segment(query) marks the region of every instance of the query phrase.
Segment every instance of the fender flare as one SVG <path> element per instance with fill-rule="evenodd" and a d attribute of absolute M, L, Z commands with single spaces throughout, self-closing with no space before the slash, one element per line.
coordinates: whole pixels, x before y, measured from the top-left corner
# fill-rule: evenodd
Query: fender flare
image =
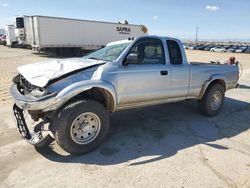
<path fill-rule="evenodd" d="M 226 92 L 227 88 L 226 79 L 226 77 L 221 74 L 216 74 L 212 75 L 207 81 L 205 81 L 201 88 L 198 98 L 198 99 L 202 99 L 202 98 L 210 84 L 216 81 L 217 81 L 222 84 Z"/>
<path fill-rule="evenodd" d="M 59 105 L 58 104 L 57 108 L 61 106 L 79 94 L 84 92 L 93 88 L 98 88 L 103 89 L 109 92 L 111 95 L 113 99 L 113 109 L 116 109 L 117 104 L 116 91 L 113 86 L 109 83 L 105 81 L 99 80 L 90 80 L 86 81 L 83 81 L 72 84 L 65 88 L 56 95 L 55 99 Z"/>

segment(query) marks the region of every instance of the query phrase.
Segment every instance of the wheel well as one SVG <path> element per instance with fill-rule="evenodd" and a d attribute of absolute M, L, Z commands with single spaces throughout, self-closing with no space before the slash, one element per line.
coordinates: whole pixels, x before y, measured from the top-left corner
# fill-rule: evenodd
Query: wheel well
<path fill-rule="evenodd" d="M 207 88 L 208 88 L 215 84 L 221 84 L 219 85 L 223 86 L 225 92 L 226 90 L 226 85 L 224 80 L 220 79 L 215 79 L 217 80 L 214 80 L 209 84 Z"/>
<path fill-rule="evenodd" d="M 220 84 L 223 88 L 225 92 L 226 90 L 226 84 L 224 80 L 220 79 L 216 79 L 214 80 L 207 85 L 209 86 L 205 87 L 203 86 L 202 88 L 199 96 L 198 99 L 201 99 L 203 97 L 207 90 L 208 89 L 215 84 Z"/>
<path fill-rule="evenodd" d="M 99 102 L 104 105 L 108 112 L 113 112 L 114 110 L 114 100 L 112 94 L 107 90 L 102 88 L 94 87 L 79 94 L 72 98 L 70 101 L 77 99 L 81 99 L 86 98 L 95 100 Z"/>

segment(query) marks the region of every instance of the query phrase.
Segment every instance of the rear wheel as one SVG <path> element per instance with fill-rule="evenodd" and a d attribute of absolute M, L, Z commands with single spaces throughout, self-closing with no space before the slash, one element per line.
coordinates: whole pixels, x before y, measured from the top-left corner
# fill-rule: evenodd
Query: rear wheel
<path fill-rule="evenodd" d="M 214 85 L 209 86 L 206 91 L 202 99 L 198 101 L 198 106 L 201 113 L 208 116 L 214 116 L 218 114 L 222 108 L 224 103 L 225 91 L 222 85 L 220 84 L 212 84 Z"/>
<path fill-rule="evenodd" d="M 86 153 L 92 150 L 102 143 L 107 135 L 109 128 L 109 120 L 108 113 L 102 104 L 95 101 L 89 100 L 80 100 L 71 103 L 64 107 L 58 117 L 58 122 L 57 129 L 55 135 L 56 140 L 61 147 L 66 151 L 72 154 L 79 154 Z"/>

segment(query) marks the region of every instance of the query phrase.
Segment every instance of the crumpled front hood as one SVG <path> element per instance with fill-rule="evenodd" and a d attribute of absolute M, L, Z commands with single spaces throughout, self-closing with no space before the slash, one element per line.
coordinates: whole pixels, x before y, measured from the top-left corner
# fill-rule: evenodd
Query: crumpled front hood
<path fill-rule="evenodd" d="M 24 65 L 17 68 L 20 74 L 28 81 L 33 85 L 40 87 L 44 87 L 49 81 L 62 76 L 73 71 L 89 67 L 96 65 L 105 63 L 105 61 L 99 60 L 95 60 L 79 58 L 72 58 L 68 59 L 60 59 L 47 61 L 39 62 L 31 64 Z"/>

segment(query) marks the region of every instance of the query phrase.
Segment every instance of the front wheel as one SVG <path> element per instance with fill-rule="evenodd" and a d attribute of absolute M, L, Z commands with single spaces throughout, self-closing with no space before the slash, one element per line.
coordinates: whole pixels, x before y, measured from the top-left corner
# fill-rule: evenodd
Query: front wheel
<path fill-rule="evenodd" d="M 214 116 L 218 114 L 222 108 L 222 107 L 224 103 L 225 93 L 225 91 L 222 85 L 220 84 L 214 84 L 210 86 L 209 86 L 206 91 L 202 99 L 198 101 L 198 106 L 201 113 L 208 116 Z"/>
<path fill-rule="evenodd" d="M 92 100 L 80 100 L 71 103 L 65 106 L 59 114 L 58 117 L 58 124 L 56 129 L 55 137 L 57 142 L 63 149 L 69 153 L 74 154 L 81 154 L 89 152 L 94 149 L 103 142 L 109 130 L 109 120 L 108 113 L 102 104 Z"/>

